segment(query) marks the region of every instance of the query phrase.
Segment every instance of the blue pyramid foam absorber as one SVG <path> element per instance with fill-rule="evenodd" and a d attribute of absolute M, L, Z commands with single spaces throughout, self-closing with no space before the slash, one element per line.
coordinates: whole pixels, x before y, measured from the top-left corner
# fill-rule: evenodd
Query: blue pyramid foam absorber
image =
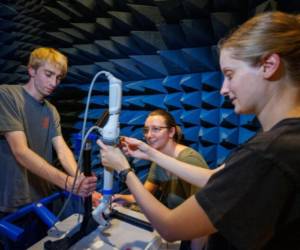
<path fill-rule="evenodd" d="M 195 127 L 184 128 L 183 131 L 184 139 L 185 141 L 194 142 L 198 142 L 199 127 L 197 126 L 193 126 Z"/>
<path fill-rule="evenodd" d="M 146 111 L 135 111 L 135 114 L 128 122 L 129 125 L 136 125 L 143 126 L 146 119 L 148 115 L 148 112 Z"/>
<path fill-rule="evenodd" d="M 230 148 L 230 147 L 234 147 L 238 145 L 239 145 L 239 132 L 238 128 L 233 128 L 229 129 L 229 128 L 220 127 L 219 134 L 220 132 L 220 143 L 222 143 L 222 145 L 226 146 Z"/>
<path fill-rule="evenodd" d="M 241 127 L 239 127 L 239 144 L 243 144 L 244 143 L 255 135 L 256 135 L 257 132 Z"/>
<path fill-rule="evenodd" d="M 183 90 L 186 91 L 190 91 L 201 90 L 202 86 L 202 74 L 200 73 L 194 73 L 196 74 L 192 74 L 184 75 L 181 79 L 180 84 Z"/>
<path fill-rule="evenodd" d="M 131 82 L 125 86 L 130 90 L 131 90 L 135 92 L 140 92 L 138 93 L 144 94 L 145 90 L 144 83 L 144 81 L 134 81 L 136 82 Z"/>
<path fill-rule="evenodd" d="M 180 25 L 176 24 L 172 24 L 162 23 L 159 26 L 159 30 L 168 48 L 173 50 L 180 49 L 186 47 L 187 43 L 185 36 L 182 29 Z"/>
<path fill-rule="evenodd" d="M 204 146 L 200 143 L 198 149 L 199 152 L 203 157 L 208 164 L 212 163 L 216 163 L 215 162 L 217 158 L 217 147 L 216 145 Z"/>
<path fill-rule="evenodd" d="M 126 136 L 130 137 L 134 131 L 134 127 L 136 126 L 125 126 L 127 127 L 122 127 L 120 130 L 120 135 L 122 136 Z"/>
<path fill-rule="evenodd" d="M 128 126 L 129 125 L 128 122 L 133 118 L 141 112 L 138 112 L 130 110 L 122 110 L 121 114 L 120 112 L 120 116 L 119 120 L 120 124 L 124 124 Z M 134 125 L 132 124 L 131 124 L 132 126 Z"/>
<path fill-rule="evenodd" d="M 220 122 L 221 126 L 226 127 L 234 127 L 239 125 L 239 116 L 235 113 L 233 109 L 227 109 L 221 108 L 220 111 Z"/>
<path fill-rule="evenodd" d="M 221 96 L 219 92 L 220 91 L 202 91 L 202 106 L 206 108 L 217 108 L 221 106 Z"/>
<path fill-rule="evenodd" d="M 105 61 L 106 59 L 106 58 L 101 52 L 98 46 L 94 44 L 74 44 L 73 47 L 78 49 L 79 52 L 84 56 L 86 56 L 90 58 L 95 61 Z"/>
<path fill-rule="evenodd" d="M 158 49 L 159 50 L 163 50 L 168 48 L 167 47 L 162 37 L 161 36 L 160 32 L 156 31 L 132 31 L 131 33 L 132 37 L 138 45 L 141 50 L 142 50 L 144 54 L 156 54 Z"/>
<path fill-rule="evenodd" d="M 259 129 L 260 127 L 260 125 L 255 115 L 249 114 L 247 115 L 240 115 L 240 126 L 247 127 L 245 128 L 250 128 L 250 129 L 255 131 Z"/>
<path fill-rule="evenodd" d="M 95 64 L 103 70 L 108 71 L 111 73 L 116 77 L 122 80 L 122 81 L 126 81 L 129 80 L 126 75 L 127 74 L 124 74 L 117 69 L 113 63 L 109 62 L 96 62 Z"/>
<path fill-rule="evenodd" d="M 132 37 L 126 36 L 112 36 L 111 39 L 115 44 L 116 47 L 124 54 L 128 56 L 129 55 L 135 54 L 136 55 L 143 54 L 143 52 L 138 46 Z"/>
<path fill-rule="evenodd" d="M 162 84 L 163 79 L 159 78 L 161 79 L 147 79 L 143 81 L 143 85 L 145 89 L 146 92 L 148 92 L 147 90 L 154 93 L 162 93 L 166 94 L 168 92 Z"/>
<path fill-rule="evenodd" d="M 130 12 L 118 11 L 108 11 L 108 14 L 112 17 L 114 26 L 118 28 L 118 30 L 122 31 L 125 33 L 127 33 L 136 28 L 135 27 L 135 26 L 133 18 L 131 13 Z"/>
<path fill-rule="evenodd" d="M 180 23 L 181 27 L 184 32 L 186 38 L 189 45 L 189 47 L 204 46 L 211 45 L 215 43 L 214 38 L 214 36 L 211 24 L 209 19 L 207 18 L 199 18 L 195 19 L 182 19 Z"/>
<path fill-rule="evenodd" d="M 145 96 L 144 95 L 143 102 L 149 106 L 154 108 L 157 109 L 166 109 L 166 108 L 164 104 L 164 100 L 165 94 L 156 94 L 158 95 Z"/>
<path fill-rule="evenodd" d="M 140 80 L 145 78 L 146 76 L 136 67 L 136 63 L 131 59 L 127 58 L 125 59 L 111 59 L 110 62 L 111 62 L 117 66 L 122 73 L 126 75 L 128 79 L 135 80 Z"/>
<path fill-rule="evenodd" d="M 203 108 L 201 110 L 200 116 L 200 120 L 202 125 L 214 126 L 218 126 L 220 122 L 220 113 L 219 109 L 215 109 L 207 110 Z"/>
<path fill-rule="evenodd" d="M 87 119 L 96 119 L 96 120 L 102 116 L 105 110 L 106 109 L 89 109 L 87 117 L 89 118 Z M 84 112 L 82 112 L 81 114 L 80 112 L 79 118 L 82 118 L 83 120 L 84 116 Z"/>
<path fill-rule="evenodd" d="M 183 91 L 182 87 L 181 87 L 180 83 L 182 76 L 180 75 L 175 75 L 173 76 L 169 76 L 165 77 L 162 83 L 163 86 L 170 92 L 174 92 Z"/>
<path fill-rule="evenodd" d="M 164 77 L 169 74 L 168 73 L 159 56 L 157 55 L 136 55 L 134 56 L 130 56 L 130 58 L 132 58 L 137 62 L 138 66 L 143 73 L 149 78 L 157 78 Z"/>
<path fill-rule="evenodd" d="M 96 73 L 100 70 L 98 66 L 94 64 L 89 64 L 87 65 L 76 65 L 72 66 L 77 70 L 77 72 L 85 77 L 89 78 L 87 79 L 92 79 Z"/>
<path fill-rule="evenodd" d="M 225 160 L 229 155 L 232 151 L 232 149 L 230 149 L 226 148 L 221 145 L 217 145 L 217 155 L 216 160 L 217 158 L 217 164 L 215 165 L 220 165 L 224 163 Z"/>
<path fill-rule="evenodd" d="M 108 96 L 106 95 L 98 95 L 94 96 L 91 96 L 90 99 L 90 104 L 96 104 L 100 106 L 107 106 L 108 104 Z M 87 97 L 85 97 L 82 102 L 83 102 L 85 105 L 87 101 Z"/>
<path fill-rule="evenodd" d="M 180 118 L 183 123 L 185 124 L 192 125 L 200 125 L 200 119 L 201 109 L 192 109 L 194 110 L 184 111 L 182 114 Z"/>
<path fill-rule="evenodd" d="M 220 142 L 219 132 L 219 128 L 217 127 L 212 127 L 208 128 L 202 127 L 199 130 L 199 138 L 201 143 L 205 145 L 206 144 L 216 144 Z"/>
<path fill-rule="evenodd" d="M 134 108 L 136 107 L 143 108 L 145 107 L 145 103 L 143 101 L 144 96 L 124 96 L 122 102 L 122 106 L 127 107 Z"/>
<path fill-rule="evenodd" d="M 98 47 L 101 52 L 108 58 L 115 59 L 120 58 L 124 58 L 125 56 L 125 55 L 121 53 L 111 40 L 96 40 L 95 43 Z"/>
<path fill-rule="evenodd" d="M 177 125 L 182 125 L 181 118 L 180 120 L 181 115 L 183 112 L 183 110 L 181 109 L 177 110 L 170 111 L 171 114 L 174 118 Z"/>
<path fill-rule="evenodd" d="M 182 51 L 178 50 L 161 50 L 160 49 L 159 54 L 169 74 L 173 75 L 180 74 L 189 73 L 189 68 L 185 61 L 183 56 Z"/>
<path fill-rule="evenodd" d="M 215 65 L 215 62 L 213 58 L 211 47 L 202 47 L 198 48 L 183 48 L 182 51 L 185 58 L 185 61 L 188 63 L 189 67 L 192 72 L 198 72 L 213 71 L 217 70 L 217 65 Z"/>
<path fill-rule="evenodd" d="M 183 107 L 200 108 L 201 106 L 201 94 L 198 90 L 197 92 L 185 93 L 184 93 L 182 98 L 181 99 L 181 103 L 185 106 Z"/>
<path fill-rule="evenodd" d="M 180 92 L 176 93 L 172 93 L 165 96 L 164 100 L 164 104 L 169 108 L 183 108 L 182 104 L 181 104 L 180 100 L 182 96 L 182 93 Z"/>
<path fill-rule="evenodd" d="M 203 72 L 202 75 L 202 81 L 203 89 L 212 90 L 220 90 L 222 85 L 223 79 L 223 75 L 220 71 L 216 71 L 214 72 Z"/>

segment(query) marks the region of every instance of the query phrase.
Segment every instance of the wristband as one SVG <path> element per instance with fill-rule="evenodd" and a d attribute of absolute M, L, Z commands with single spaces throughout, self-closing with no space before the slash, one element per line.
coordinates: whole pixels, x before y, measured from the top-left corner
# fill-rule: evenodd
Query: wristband
<path fill-rule="evenodd" d="M 129 172 L 133 172 L 134 174 L 134 170 L 132 168 L 128 168 L 126 169 L 125 169 L 119 172 L 118 177 L 121 183 L 125 183 L 127 178 L 127 176 Z"/>

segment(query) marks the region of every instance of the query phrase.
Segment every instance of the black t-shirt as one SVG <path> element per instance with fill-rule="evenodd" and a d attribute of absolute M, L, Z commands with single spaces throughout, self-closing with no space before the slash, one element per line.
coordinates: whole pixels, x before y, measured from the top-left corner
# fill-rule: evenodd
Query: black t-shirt
<path fill-rule="evenodd" d="M 244 145 L 240 147 L 225 161 L 226 167 L 211 177 L 207 185 L 196 195 L 196 199 L 208 215 L 218 232 L 209 237 L 208 250 L 239 249 L 251 250 L 260 249 L 276 249 L 287 250 L 300 248 L 300 197 L 299 193 L 300 179 L 300 118 L 291 118 L 280 122 L 267 132 L 260 133 Z"/>

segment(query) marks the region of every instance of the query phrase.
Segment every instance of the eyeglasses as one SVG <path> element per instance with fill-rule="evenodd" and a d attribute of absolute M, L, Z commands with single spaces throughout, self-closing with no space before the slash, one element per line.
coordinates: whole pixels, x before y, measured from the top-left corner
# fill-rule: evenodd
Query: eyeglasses
<path fill-rule="evenodd" d="M 143 130 L 143 134 L 145 135 L 148 134 L 149 130 L 150 131 L 155 134 L 158 134 L 162 129 L 169 128 L 165 126 L 160 126 L 158 127 L 145 127 L 141 130 Z"/>

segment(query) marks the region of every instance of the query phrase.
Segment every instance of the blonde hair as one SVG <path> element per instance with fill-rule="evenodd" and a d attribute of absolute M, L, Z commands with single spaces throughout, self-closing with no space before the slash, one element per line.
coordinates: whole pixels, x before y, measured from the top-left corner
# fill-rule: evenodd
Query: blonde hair
<path fill-rule="evenodd" d="M 273 53 L 279 54 L 285 66 L 286 72 L 293 81 L 300 82 L 300 21 L 299 15 L 294 15 L 277 11 L 275 12 L 268 12 L 260 14 L 247 21 L 226 38 L 219 42 L 219 49 L 230 49 L 232 53 L 232 57 L 236 59 L 245 61 L 253 65 L 259 65 L 263 58 Z"/>
<path fill-rule="evenodd" d="M 65 77 L 67 73 L 68 63 L 67 57 L 58 51 L 52 48 L 41 47 L 36 49 L 31 52 L 28 64 L 29 67 L 31 67 L 36 70 L 41 66 L 42 66 L 47 62 L 54 65 L 61 70 L 62 76 Z"/>
<path fill-rule="evenodd" d="M 161 109 L 159 109 L 152 111 L 148 116 L 148 117 L 153 116 L 160 116 L 164 118 L 165 122 L 167 127 L 170 128 L 174 127 L 175 129 L 174 138 L 173 136 L 174 141 L 178 143 L 181 142 L 183 135 L 182 137 L 182 132 L 180 127 L 176 124 L 176 122 L 174 118 L 170 113 L 166 111 Z"/>

